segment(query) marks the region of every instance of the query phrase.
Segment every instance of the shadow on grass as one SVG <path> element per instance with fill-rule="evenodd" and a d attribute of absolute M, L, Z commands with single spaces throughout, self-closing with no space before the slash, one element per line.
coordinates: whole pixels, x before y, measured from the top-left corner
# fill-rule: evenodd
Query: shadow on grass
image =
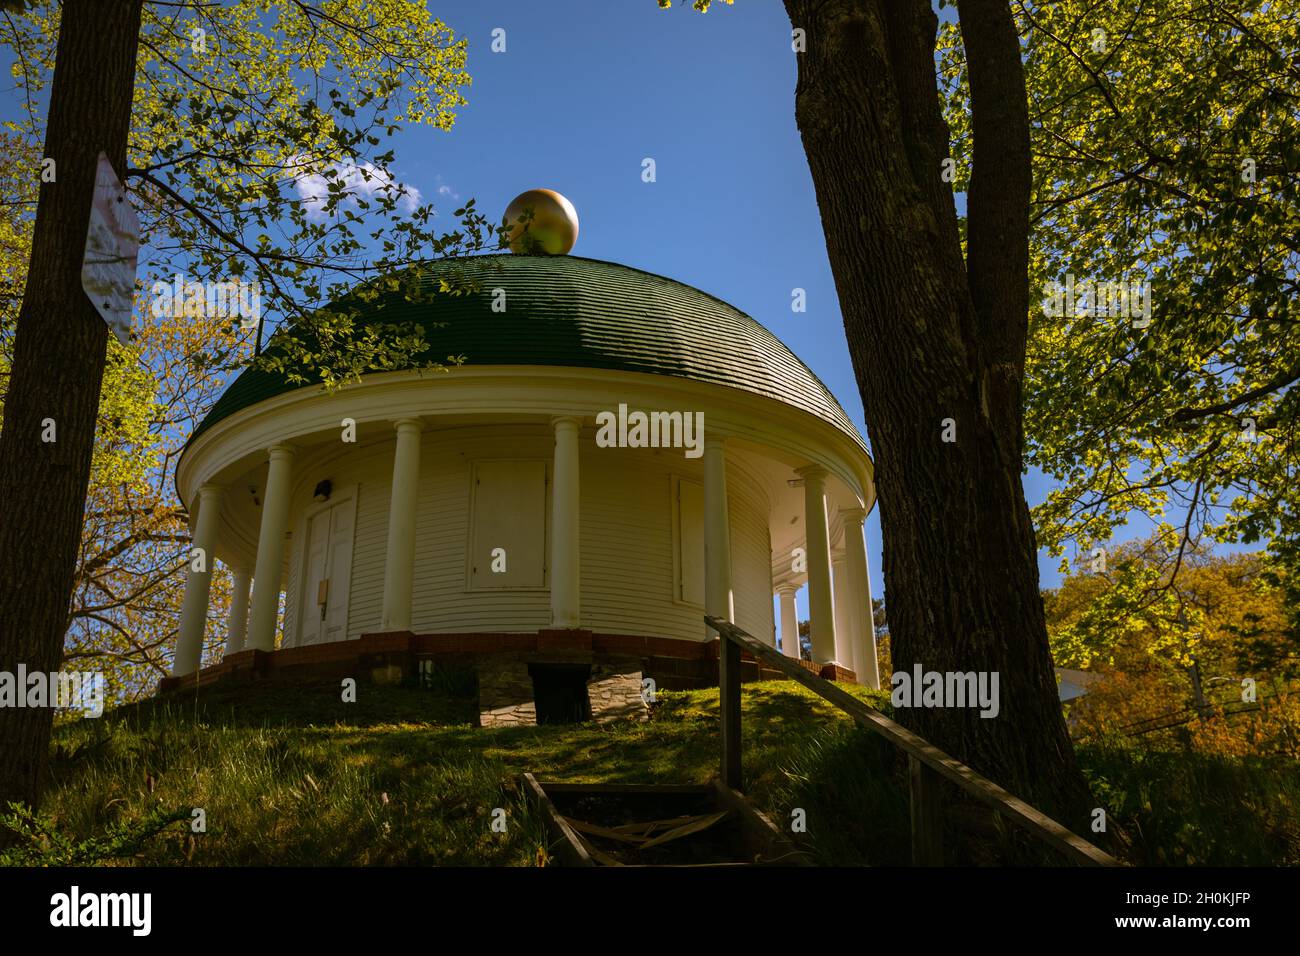
<path fill-rule="evenodd" d="M 235 865 L 534 865 L 546 856 L 544 828 L 518 790 L 518 777 L 526 770 L 551 779 L 587 782 L 703 783 L 716 773 L 719 752 L 717 691 L 662 692 L 651 721 L 479 729 L 474 699 L 427 689 L 358 684 L 356 703 L 344 703 L 338 682 L 302 685 L 217 686 L 119 708 L 99 720 L 59 727 L 52 754 L 52 785 L 43 810 L 69 839 L 91 839 L 106 828 L 144 820 L 160 812 L 202 810 L 208 829 L 198 834 L 178 828 L 157 837 L 125 863 Z M 745 763 L 760 807 L 779 771 L 836 712 L 800 688 L 781 683 L 745 687 Z"/>
<path fill-rule="evenodd" d="M 1132 840 L 1131 861 L 1137 865 L 1300 866 L 1300 762 L 1285 756 L 1226 757 L 1179 749 L 1144 750 L 1133 747 L 1082 745 L 1076 749 L 1099 803 L 1123 826 Z"/>
<path fill-rule="evenodd" d="M 372 725 L 399 723 L 442 725 L 476 725 L 478 714 L 473 686 L 457 686 L 458 694 L 412 686 L 380 686 L 358 682 L 354 701 L 345 701 L 341 681 L 314 681 L 301 683 L 234 685 L 220 684 L 194 690 L 184 690 L 130 704 L 106 713 L 102 720 L 145 726 L 161 721 L 171 724 L 216 724 L 230 727 Z"/>
<path fill-rule="evenodd" d="M 446 692 L 455 684 L 432 689 L 358 685 L 356 703 L 344 703 L 337 682 L 220 687 L 143 702 L 56 729 L 51 762 L 51 786 L 42 811 L 68 841 L 90 841 L 111 828 L 201 809 L 208 829 L 197 834 L 181 820 L 124 859 L 80 861 L 172 865 L 534 865 L 547 855 L 545 830 L 517 787 L 520 773 L 569 782 L 704 783 L 718 772 L 719 748 L 717 690 L 661 692 L 650 721 L 479 729 L 474 699 Z M 905 865 L 910 857 L 905 763 L 896 752 L 810 692 L 788 681 L 745 685 L 742 704 L 744 789 L 757 806 L 823 864 Z M 1081 746 L 1078 753 L 1101 807 L 1133 838 L 1133 863 L 1222 865 L 1300 863 L 1300 764 L 1281 758 L 1214 758 L 1194 754 Z M 950 802 L 946 835 L 953 862 L 1002 863 L 1017 844 L 982 811 Z M 889 714 L 887 695 L 851 688 L 852 693 Z"/>

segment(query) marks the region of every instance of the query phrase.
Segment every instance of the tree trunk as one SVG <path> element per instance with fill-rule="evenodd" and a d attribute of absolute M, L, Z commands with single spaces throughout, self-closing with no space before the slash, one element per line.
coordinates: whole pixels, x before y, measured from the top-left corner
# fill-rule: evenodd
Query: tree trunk
<path fill-rule="evenodd" d="M 135 76 L 142 0 L 64 0 L 47 124 L 45 156 L 55 160 L 55 180 L 41 185 L 28 275 L 14 343 L 14 354 L 0 445 L 0 672 L 52 672 L 60 666 L 83 518 L 107 342 L 108 328 L 82 290 L 80 275 L 100 151 L 105 152 L 123 179 Z M 50 708 L 0 708 L 0 807 L 13 800 L 34 806 L 42 790 L 52 723 Z M 52 420 L 55 441 L 43 441 L 46 419 Z"/>
<path fill-rule="evenodd" d="M 961 12 L 972 90 L 975 154 L 968 208 L 969 260 L 963 261 L 950 185 L 941 179 L 949 135 L 940 110 L 933 57 L 937 22 L 928 0 L 785 0 L 793 26 L 806 30 L 807 51 L 799 55 L 796 114 L 811 171 L 875 459 L 894 670 L 985 671 L 999 674 L 1000 712 L 982 719 L 977 708 L 906 708 L 898 711 L 899 720 L 1077 832 L 1088 833 L 1090 799 L 1064 724 L 1049 652 L 1038 580 L 1035 539 L 1021 482 L 1022 414 L 1020 400 L 1028 310 L 1028 214 L 1030 171 L 1027 105 L 1015 26 L 1005 0 L 963 0 Z M 956 441 L 943 440 L 950 419 Z"/>

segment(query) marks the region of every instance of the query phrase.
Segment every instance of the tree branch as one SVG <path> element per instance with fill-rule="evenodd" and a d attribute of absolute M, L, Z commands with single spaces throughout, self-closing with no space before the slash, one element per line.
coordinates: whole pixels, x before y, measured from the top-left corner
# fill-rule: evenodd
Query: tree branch
<path fill-rule="evenodd" d="M 1281 373 L 1273 378 L 1235 398 L 1199 408 L 1181 408 L 1170 417 L 1172 422 L 1181 423 L 1230 411 L 1263 397 L 1279 389 L 1300 381 L 1300 364 Z"/>
<path fill-rule="evenodd" d="M 1024 343 L 1027 332 L 1028 291 L 1027 286 L 1029 215 L 1032 181 L 1027 97 L 1018 37 L 1009 6 L 1004 0 L 966 0 L 961 7 L 961 24 L 971 92 L 973 158 L 968 200 L 968 274 L 971 293 L 993 361 L 1014 361 L 1018 375 L 1023 368 Z"/>

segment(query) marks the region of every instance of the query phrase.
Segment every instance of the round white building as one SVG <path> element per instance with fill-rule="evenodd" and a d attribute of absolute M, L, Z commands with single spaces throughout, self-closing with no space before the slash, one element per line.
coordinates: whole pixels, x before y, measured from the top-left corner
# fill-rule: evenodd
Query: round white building
<path fill-rule="evenodd" d="M 716 672 L 716 641 L 702 619 L 712 613 L 797 656 L 796 590 L 807 582 L 813 670 L 879 686 L 862 521 L 874 503 L 871 459 L 849 417 L 817 377 L 769 331 L 734 307 L 692 287 L 622 265 L 565 255 L 484 255 L 430 263 L 424 282 L 453 274 L 479 291 L 412 302 L 396 296 L 368 304 L 361 321 L 424 323 L 432 357 L 463 355 L 467 362 L 445 374 L 417 370 L 380 373 L 333 392 L 251 367 L 236 379 L 192 435 L 177 466 L 177 491 L 189 510 L 195 547 L 229 566 L 236 582 L 223 660 L 200 673 L 210 570 L 189 572 L 171 687 L 243 672 L 261 676 L 315 667 L 418 668 L 420 660 L 455 655 L 478 661 L 497 654 L 523 663 L 633 661 L 663 686 L 698 683 Z"/>

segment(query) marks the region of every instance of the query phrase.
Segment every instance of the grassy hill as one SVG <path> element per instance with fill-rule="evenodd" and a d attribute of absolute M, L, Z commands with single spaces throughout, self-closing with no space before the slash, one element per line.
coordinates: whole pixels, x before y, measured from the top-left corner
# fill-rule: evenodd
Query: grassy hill
<path fill-rule="evenodd" d="M 650 721 L 481 730 L 473 698 L 455 685 L 434 690 L 360 685 L 356 703 L 342 703 L 338 682 L 303 686 L 218 687 L 151 700 L 56 730 L 50 793 L 42 810 L 54 827 L 46 836 L 73 854 L 75 844 L 117 826 L 131 834 L 156 829 L 169 814 L 179 817 L 143 840 L 125 839 L 122 863 L 222 865 L 535 865 L 548 857 L 544 829 L 517 787 L 520 773 L 579 782 L 705 783 L 716 771 L 718 756 L 717 691 L 661 692 Z M 761 806 L 788 820 L 784 803 L 797 795 L 797 760 L 831 730 L 848 730 L 848 719 L 796 685 L 784 682 L 746 686 L 746 781 Z M 207 833 L 192 834 L 189 822 L 196 807 L 205 811 Z M 493 810 L 506 810 L 506 833 L 492 831 Z M 887 706 L 886 696 L 858 689 L 859 695 Z M 899 797 L 901 838 L 906 841 L 906 810 Z"/>
<path fill-rule="evenodd" d="M 55 731 L 50 792 L 17 862 L 191 865 L 536 865 L 550 859 L 545 831 L 517 786 L 520 773 L 573 782 L 702 783 L 716 773 L 718 754 L 717 690 L 662 692 L 649 722 L 478 729 L 471 685 L 451 678 L 435 689 L 359 685 L 357 703 L 342 703 L 339 684 L 213 688 L 155 699 L 61 726 Z M 793 808 L 805 810 L 808 832 L 794 837 L 820 862 L 830 864 L 899 864 L 909 859 L 905 763 L 833 708 L 791 682 L 769 682 L 744 685 L 744 771 L 748 795 L 781 826 L 788 827 Z M 1213 760 L 1184 753 L 1080 749 L 1080 757 L 1111 817 L 1133 840 L 1130 857 L 1139 863 L 1300 863 L 1300 766 L 1256 760 Z M 969 838 L 949 845 L 968 862 L 994 862 L 993 848 L 1006 839 L 984 816 L 959 806 L 950 816 Z M 855 694 L 888 713 L 887 695 L 851 687 Z M 207 832 L 192 833 L 194 809 L 202 809 Z M 493 832 L 496 810 L 505 810 L 506 832 Z"/>

